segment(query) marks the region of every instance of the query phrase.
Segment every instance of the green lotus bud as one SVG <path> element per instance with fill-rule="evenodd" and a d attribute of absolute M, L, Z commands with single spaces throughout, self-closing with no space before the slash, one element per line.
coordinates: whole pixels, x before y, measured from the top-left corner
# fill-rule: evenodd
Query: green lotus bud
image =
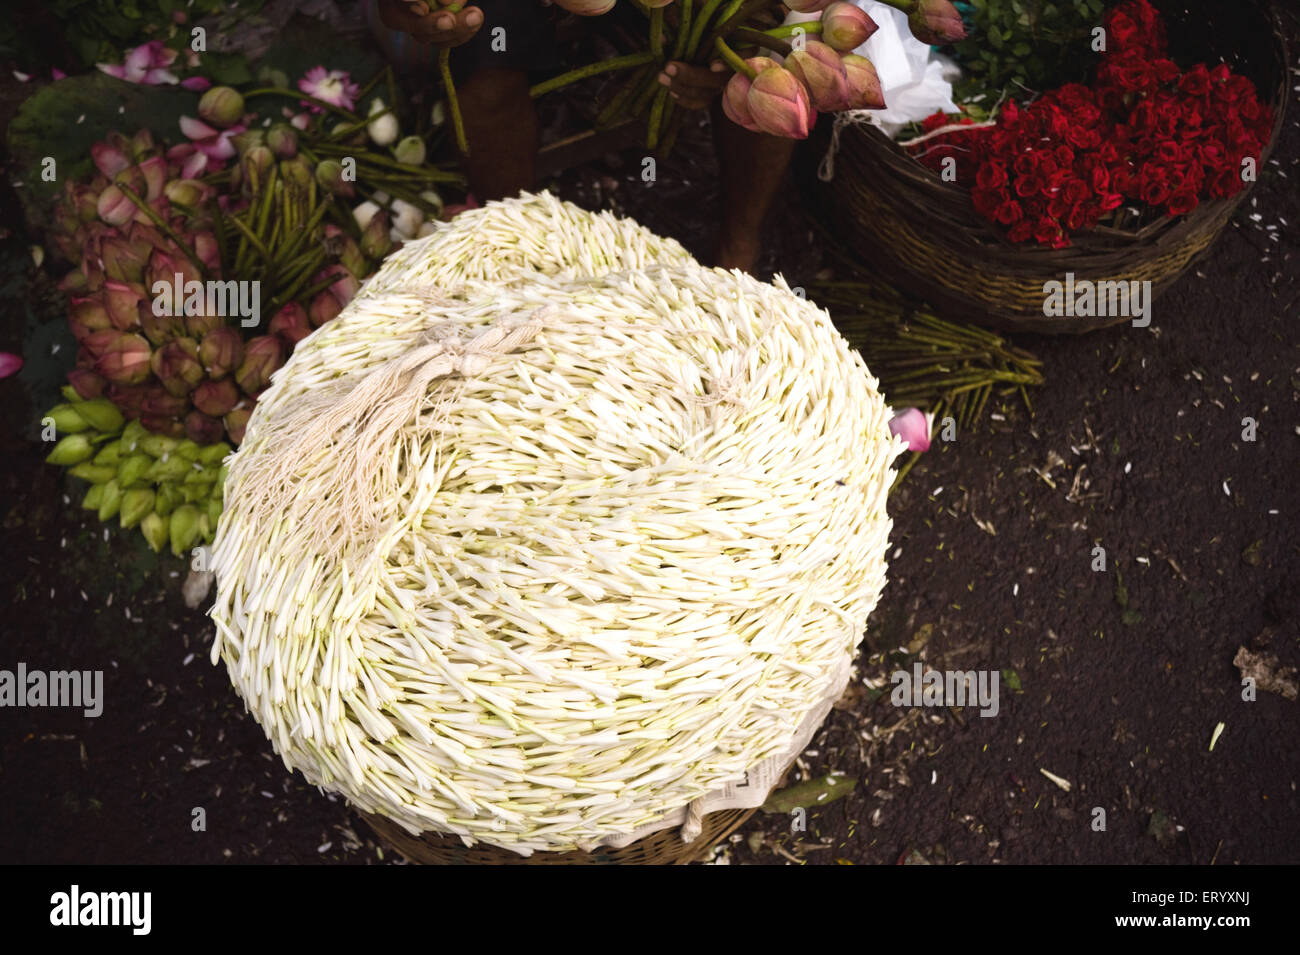
<path fill-rule="evenodd" d="M 93 463 L 97 465 L 110 465 L 115 466 L 119 464 L 121 459 L 122 449 L 121 440 L 117 439 L 106 444 L 100 449 L 93 459 Z"/>
<path fill-rule="evenodd" d="M 192 504 L 186 503 L 176 508 L 172 514 L 169 527 L 172 555 L 179 557 L 183 556 L 196 541 L 199 535 L 199 512 Z"/>
<path fill-rule="evenodd" d="M 104 465 L 96 465 L 87 461 L 76 465 L 70 468 L 69 472 L 72 476 L 88 481 L 93 484 L 101 484 L 113 479 L 118 471 L 115 467 Z"/>
<path fill-rule="evenodd" d="M 103 497 L 104 490 L 108 485 L 107 483 L 93 485 L 88 491 L 83 499 L 81 506 L 85 509 L 90 510 L 98 510 Z"/>
<path fill-rule="evenodd" d="M 75 402 L 81 400 L 81 397 L 73 387 L 70 384 L 62 386 L 60 390 L 61 394 L 67 402 Z"/>
<path fill-rule="evenodd" d="M 183 502 L 178 485 L 169 481 L 165 481 L 157 485 L 154 508 L 154 512 L 165 517 L 169 516 L 178 504 Z"/>
<path fill-rule="evenodd" d="M 72 405 L 79 415 L 98 431 L 112 434 L 122 429 L 124 421 L 123 416 L 118 408 L 109 400 L 105 398 L 99 398 L 86 401 L 78 401 Z"/>
<path fill-rule="evenodd" d="M 127 490 L 123 492 L 119 510 L 119 518 L 120 526 L 125 529 L 135 526 L 154 510 L 155 502 L 155 492 L 150 488 L 139 488 Z"/>
<path fill-rule="evenodd" d="M 140 482 L 147 480 L 147 475 L 154 462 L 153 458 L 146 454 L 137 453 L 124 458 L 119 463 L 117 471 L 117 479 L 123 488 L 130 488 Z"/>
<path fill-rule="evenodd" d="M 190 467 L 190 462 L 174 454 L 169 454 L 156 460 L 146 473 L 146 479 L 157 482 L 164 481 L 180 481 L 187 473 Z"/>
<path fill-rule="evenodd" d="M 101 485 L 104 489 L 98 513 L 98 519 L 102 522 L 106 522 L 118 513 L 123 494 L 118 482 L 114 479 L 110 480 Z"/>
<path fill-rule="evenodd" d="M 215 532 L 218 526 L 218 521 L 223 509 L 222 501 L 214 497 L 210 497 L 208 501 L 206 513 L 211 525 L 212 530 Z"/>
<path fill-rule="evenodd" d="M 213 490 L 213 495 L 216 500 L 224 500 L 224 490 L 228 474 L 228 465 L 224 463 L 218 472 L 218 478 Z"/>
<path fill-rule="evenodd" d="M 206 466 L 209 465 L 220 465 L 227 455 L 231 454 L 232 448 L 225 441 L 204 447 L 200 451 L 198 457 L 198 461 Z"/>
<path fill-rule="evenodd" d="M 181 440 L 177 445 L 173 453 L 190 462 L 196 461 L 201 449 L 197 443 L 190 439 L 186 438 Z"/>
<path fill-rule="evenodd" d="M 70 434 L 59 441 L 45 459 L 47 463 L 62 466 L 73 466 L 89 460 L 94 455 L 94 448 L 86 436 L 82 434 Z"/>
<path fill-rule="evenodd" d="M 146 540 L 153 551 L 158 553 L 165 546 L 169 538 L 169 522 L 166 516 L 161 515 L 156 511 L 144 517 L 140 524 L 141 530 Z"/>
<path fill-rule="evenodd" d="M 90 425 L 78 412 L 72 404 L 59 404 L 50 409 L 45 416 L 53 419 L 57 430 L 64 433 L 75 434 L 86 430 Z"/>
<path fill-rule="evenodd" d="M 137 450 L 138 442 L 149 435 L 148 430 L 137 420 L 132 420 L 127 422 L 123 429 L 121 437 L 124 449 L 128 452 Z"/>
<path fill-rule="evenodd" d="M 394 148 L 394 156 L 398 162 L 408 165 L 422 165 L 425 161 L 427 153 L 424 141 L 418 136 L 410 135 L 400 140 Z"/>
<path fill-rule="evenodd" d="M 286 123 L 277 123 L 268 130 L 265 140 L 267 147 L 281 160 L 291 159 L 296 156 L 298 149 L 298 131 Z"/>
<path fill-rule="evenodd" d="M 207 487 L 193 484 L 183 484 L 181 488 L 182 497 L 185 502 L 190 505 L 204 503 L 207 499 L 209 495 Z"/>
<path fill-rule="evenodd" d="M 199 537 L 206 543 L 211 543 L 213 536 L 214 526 L 206 510 L 200 510 L 199 515 Z"/>
<path fill-rule="evenodd" d="M 148 434 L 139 441 L 139 448 L 142 452 L 155 458 L 159 458 L 175 449 L 179 443 L 177 439 L 165 435 L 155 434 Z"/>
<path fill-rule="evenodd" d="M 228 86 L 218 86 L 210 89 L 201 97 L 198 107 L 199 116 L 204 121 L 220 128 L 225 128 L 238 123 L 243 116 L 245 108 L 244 98 L 238 91 Z"/>

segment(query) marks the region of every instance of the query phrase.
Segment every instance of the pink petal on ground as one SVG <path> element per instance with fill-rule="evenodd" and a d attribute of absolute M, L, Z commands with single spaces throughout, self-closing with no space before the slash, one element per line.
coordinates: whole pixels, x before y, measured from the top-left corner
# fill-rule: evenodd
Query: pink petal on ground
<path fill-rule="evenodd" d="M 116 64 L 96 63 L 97 68 L 106 74 L 122 80 L 127 80 L 125 68 L 121 65 Z"/>
<path fill-rule="evenodd" d="M 908 408 L 894 416 L 889 423 L 891 434 L 903 438 L 907 445 L 907 449 L 912 452 L 924 452 L 930 447 L 929 422 L 925 414 L 916 408 Z"/>
<path fill-rule="evenodd" d="M 66 78 L 67 74 L 59 68 L 55 67 L 51 70 L 52 79 L 56 81 Z"/>
<path fill-rule="evenodd" d="M 179 80 L 173 73 L 161 68 L 155 68 L 146 72 L 139 82 L 145 85 L 163 85 L 176 84 Z"/>
<path fill-rule="evenodd" d="M 18 372 L 23 366 L 23 358 L 19 355 L 8 352 L 0 352 L 0 378 L 7 378 Z"/>
<path fill-rule="evenodd" d="M 182 133 L 191 140 L 202 140 L 217 136 L 218 131 L 202 121 L 188 116 L 183 116 L 178 120 Z"/>
<path fill-rule="evenodd" d="M 192 76 L 180 81 L 179 85 L 188 90 L 199 92 L 203 92 L 210 88 L 212 84 L 210 80 L 202 76 Z"/>

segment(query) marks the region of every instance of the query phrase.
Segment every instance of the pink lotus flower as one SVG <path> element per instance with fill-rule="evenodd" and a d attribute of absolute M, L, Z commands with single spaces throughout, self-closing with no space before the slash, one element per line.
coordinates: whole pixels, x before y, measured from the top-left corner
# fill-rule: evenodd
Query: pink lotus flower
<path fill-rule="evenodd" d="M 822 14 L 822 41 L 839 52 L 849 52 L 861 45 L 877 30 L 878 24 L 860 8 L 849 2 L 835 2 L 826 7 Z"/>
<path fill-rule="evenodd" d="M 869 59 L 855 54 L 844 54 L 842 59 L 851 93 L 850 94 L 849 109 L 882 109 L 886 105 L 877 71 Z"/>
<path fill-rule="evenodd" d="M 333 106 L 345 109 L 352 109 L 359 91 L 359 86 L 352 82 L 348 72 L 339 70 L 327 70 L 322 66 L 317 66 L 306 73 L 298 83 L 298 88 L 304 93 Z M 323 112 L 322 108 L 311 103 L 307 108 L 313 113 Z"/>
<path fill-rule="evenodd" d="M 731 121 L 752 132 L 760 132 L 748 105 L 747 98 L 753 81 L 743 73 L 737 72 L 728 82 L 723 92 L 722 105 L 724 113 Z M 777 65 L 775 61 L 767 57 L 758 56 L 747 59 L 747 64 L 758 73 Z"/>
<path fill-rule="evenodd" d="M 0 378 L 7 378 L 17 373 L 23 367 L 23 360 L 21 356 L 14 353 L 6 352 L 0 352 Z"/>
<path fill-rule="evenodd" d="M 844 66 L 838 53 L 828 45 L 817 41 L 808 40 L 802 50 L 796 50 L 787 57 L 784 66 L 808 88 L 812 104 L 816 109 L 829 112 L 847 108 L 851 102 L 852 94 Z"/>
<path fill-rule="evenodd" d="M 903 438 L 907 445 L 907 450 L 913 452 L 925 452 L 930 446 L 930 424 L 928 416 L 916 408 L 909 408 L 894 415 L 888 425 L 892 435 Z"/>
<path fill-rule="evenodd" d="M 966 31 L 959 12 L 948 0 L 919 0 L 909 12 L 908 25 L 914 37 L 922 43 L 938 46 L 949 44 L 965 38 Z"/>
<path fill-rule="evenodd" d="M 91 147 L 92 160 L 100 173 L 110 180 L 120 172 L 131 165 L 131 159 L 127 153 L 126 144 L 121 142 L 114 142 L 111 137 L 108 141 L 94 143 Z"/>
<path fill-rule="evenodd" d="M 128 53 L 122 65 L 100 63 L 96 65 L 102 72 L 128 82 L 144 85 L 177 84 L 178 78 L 166 69 L 176 58 L 176 52 L 165 47 L 161 41 L 154 40 L 135 48 Z"/>
<path fill-rule="evenodd" d="M 817 117 L 805 87 L 792 73 L 780 67 L 772 67 L 762 71 L 753 81 L 746 102 L 754 121 L 762 131 L 773 135 L 796 139 L 806 139 Z"/>
<path fill-rule="evenodd" d="M 198 119 L 183 115 L 178 122 L 182 131 L 192 142 L 195 148 L 206 155 L 211 160 L 223 161 L 234 157 L 238 151 L 232 140 L 236 136 L 246 131 L 246 125 L 241 123 L 219 130 Z M 186 173 L 184 178 L 195 178 Z"/>

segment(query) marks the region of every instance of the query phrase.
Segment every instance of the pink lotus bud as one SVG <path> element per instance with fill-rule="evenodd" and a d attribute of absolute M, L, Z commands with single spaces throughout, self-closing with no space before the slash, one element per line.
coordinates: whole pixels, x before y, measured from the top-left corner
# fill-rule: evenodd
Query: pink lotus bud
<path fill-rule="evenodd" d="M 215 444 L 223 439 L 225 430 L 222 421 L 196 410 L 188 413 L 184 419 L 184 424 L 186 435 L 197 444 L 204 445 Z"/>
<path fill-rule="evenodd" d="M 862 9 L 849 2 L 835 2 L 826 7 L 821 16 L 822 30 L 821 37 L 823 42 L 840 52 L 852 51 L 868 39 L 879 27 Z"/>
<path fill-rule="evenodd" d="M 142 425 L 150 432 L 176 438 L 182 438 L 186 436 L 184 424 L 176 417 L 142 414 L 139 419 Z"/>
<path fill-rule="evenodd" d="M 192 338 L 182 337 L 169 342 L 159 348 L 152 356 L 151 368 L 169 394 L 179 397 L 187 396 L 204 378 L 204 372 L 198 358 L 198 344 Z"/>
<path fill-rule="evenodd" d="M 190 402 L 186 397 L 172 395 L 163 388 L 156 385 L 146 386 L 144 395 L 140 403 L 140 411 L 141 415 L 169 418 L 176 418 L 185 414 L 190 409 Z"/>
<path fill-rule="evenodd" d="M 338 160 L 326 159 L 318 164 L 315 171 L 317 182 L 323 187 L 335 195 L 350 197 L 355 193 L 352 183 L 343 178 L 343 166 Z"/>
<path fill-rule="evenodd" d="M 815 114 L 804 85 L 788 71 L 779 67 L 764 69 L 754 80 L 747 97 L 747 104 L 754 121 L 761 131 L 786 138 L 805 139 L 809 134 Z"/>
<path fill-rule="evenodd" d="M 298 131 L 288 124 L 282 123 L 277 123 L 270 128 L 266 135 L 266 144 L 276 157 L 282 160 L 294 158 L 298 151 Z"/>
<path fill-rule="evenodd" d="M 228 326 L 224 326 L 212 330 L 203 336 L 199 351 L 199 359 L 208 376 L 215 380 L 222 379 L 240 365 L 243 359 L 243 341 L 238 331 Z"/>
<path fill-rule="evenodd" d="M 342 311 L 342 307 L 335 296 L 327 289 L 317 294 L 309 305 L 309 318 L 313 326 L 318 327 L 332 319 Z"/>
<path fill-rule="evenodd" d="M 155 248 L 149 258 L 146 270 L 145 287 L 152 291 L 159 282 L 164 283 L 173 289 L 178 281 L 183 292 L 185 285 L 192 281 L 201 281 L 201 276 L 193 263 L 186 256 L 179 254 L 173 255 L 160 248 Z M 173 301 L 173 311 L 179 311 Z M 179 273 L 180 279 L 175 278 Z"/>
<path fill-rule="evenodd" d="M 949 0 L 919 0 L 909 13 L 908 20 L 909 28 L 916 39 L 923 43 L 941 46 L 966 38 L 966 30 L 959 13 Z"/>
<path fill-rule="evenodd" d="M 133 135 L 129 142 L 129 151 L 134 162 L 138 162 L 147 157 L 157 146 L 149 129 L 142 128 Z"/>
<path fill-rule="evenodd" d="M 80 340 L 81 347 L 79 351 L 79 365 L 93 369 L 101 356 L 107 353 L 117 342 L 123 333 L 110 327 L 92 332 Z"/>
<path fill-rule="evenodd" d="M 247 343 L 243 361 L 235 373 L 235 381 L 244 392 L 251 393 L 263 388 L 269 383 L 272 373 L 282 365 L 284 360 L 284 346 L 277 337 L 270 335 L 256 336 Z"/>
<path fill-rule="evenodd" d="M 270 171 L 276 164 L 276 159 L 271 150 L 264 145 L 259 144 L 250 148 L 241 155 L 240 164 L 245 180 L 254 195 L 259 193 L 268 180 Z"/>
<path fill-rule="evenodd" d="M 194 252 L 211 275 L 219 272 L 220 260 L 220 251 L 215 235 L 210 231 L 204 231 L 193 234 L 192 239 Z"/>
<path fill-rule="evenodd" d="M 148 260 L 147 253 L 143 253 L 132 243 L 124 237 L 117 236 L 104 239 L 100 248 L 104 272 L 107 278 L 122 282 L 143 282 L 145 267 Z"/>
<path fill-rule="evenodd" d="M 113 384 L 130 385 L 142 383 L 149 377 L 152 349 L 148 341 L 140 335 L 119 333 L 118 338 L 102 351 L 95 364 L 95 369 Z"/>
<path fill-rule="evenodd" d="M 112 325 L 123 331 L 135 330 L 140 326 L 141 314 L 140 306 L 144 299 L 143 287 L 133 283 L 123 283 L 115 281 L 106 281 L 103 290 L 104 301 Z"/>
<path fill-rule="evenodd" d="M 222 419 L 231 443 L 236 445 L 240 444 L 243 440 L 247 423 L 252 413 L 252 404 L 250 401 L 247 406 L 238 407 L 227 413 Z"/>
<path fill-rule="evenodd" d="M 845 69 L 837 52 L 825 43 L 809 40 L 802 50 L 796 50 L 787 57 L 784 65 L 808 90 L 812 104 L 817 110 L 834 111 L 848 108 L 852 95 Z"/>
<path fill-rule="evenodd" d="M 193 92 L 204 92 L 211 88 L 212 84 L 208 78 L 201 76 L 195 75 L 182 80 L 179 85 L 184 88 Z M 182 11 L 175 11 L 179 13 Z"/>
<path fill-rule="evenodd" d="M 10 352 L 0 352 L 0 379 L 7 378 L 15 374 L 22 368 L 24 361 L 20 355 Z"/>
<path fill-rule="evenodd" d="M 225 320 L 221 315 L 209 314 L 205 311 L 198 314 L 185 316 L 184 323 L 187 335 L 197 341 L 200 340 L 212 331 L 225 326 Z"/>
<path fill-rule="evenodd" d="M 121 226 L 131 221 L 137 214 L 138 208 L 117 185 L 110 185 L 98 196 L 97 207 L 97 214 L 103 222 L 115 226 Z"/>
<path fill-rule="evenodd" d="M 155 313 L 150 302 L 140 313 L 140 324 L 145 337 L 156 347 L 160 347 L 178 338 L 185 336 L 186 330 L 183 317 L 179 315 L 159 315 Z"/>
<path fill-rule="evenodd" d="M 760 131 L 749 109 L 747 98 L 752 85 L 750 78 L 743 73 L 738 72 L 731 77 L 724 89 L 722 100 L 723 111 L 730 120 L 743 128 L 755 132 Z M 757 73 L 779 66 L 776 62 L 768 57 L 759 56 L 747 59 L 746 63 Z"/>
<path fill-rule="evenodd" d="M 886 106 L 879 78 L 876 69 L 869 59 L 855 54 L 844 54 L 842 58 L 851 93 L 849 109 L 881 109 Z"/>
<path fill-rule="evenodd" d="M 92 159 L 97 169 L 106 177 L 111 179 L 132 164 L 128 151 L 120 146 L 107 142 L 98 142 L 91 146 Z"/>
<path fill-rule="evenodd" d="M 69 324 L 75 338 L 80 342 L 84 342 L 92 333 L 113 328 L 112 320 L 101 296 L 97 295 L 73 298 L 70 303 Z"/>
<path fill-rule="evenodd" d="M 207 201 L 211 194 L 211 188 L 198 180 L 188 179 L 174 179 L 167 182 L 164 188 L 164 193 L 171 203 L 192 208 L 197 208 Z"/>
<path fill-rule="evenodd" d="M 147 392 L 146 387 L 139 385 L 129 386 L 110 384 L 104 388 L 104 394 L 128 419 L 136 419 L 140 417 L 142 402 Z"/>
<path fill-rule="evenodd" d="M 221 129 L 235 125 L 243 116 L 245 108 L 244 99 L 239 92 L 228 86 L 218 86 L 210 89 L 201 97 L 198 107 L 199 116 L 206 122 Z"/>
<path fill-rule="evenodd" d="M 103 376 L 87 368 L 75 368 L 67 374 L 68 382 L 82 399 L 89 400 L 102 396 L 107 383 Z"/>
<path fill-rule="evenodd" d="M 363 254 L 372 259 L 380 259 L 387 255 L 392 248 L 392 241 L 389 233 L 390 227 L 389 216 L 385 210 L 379 210 L 370 217 L 362 230 L 360 248 Z"/>
<path fill-rule="evenodd" d="M 914 452 L 925 452 L 930 446 L 929 421 L 926 415 L 917 408 L 909 408 L 894 415 L 889 424 L 891 434 L 902 438 L 907 444 L 907 450 Z"/>
<path fill-rule="evenodd" d="M 271 319 L 268 328 L 270 334 L 277 335 L 286 341 L 291 347 L 311 334 L 312 329 L 307 312 L 302 306 L 295 302 L 291 302 L 282 307 Z"/>
<path fill-rule="evenodd" d="M 77 219 L 83 223 L 95 221 L 98 216 L 98 192 L 83 184 L 77 184 L 73 186 L 72 195 L 73 205 Z"/>
<path fill-rule="evenodd" d="M 140 163 L 137 168 L 144 177 L 144 198 L 148 201 L 153 201 L 161 195 L 167 178 L 166 160 L 161 156 L 153 156 Z"/>
<path fill-rule="evenodd" d="M 200 384 L 190 396 L 195 408 L 204 414 L 219 418 L 233 409 L 241 398 L 233 380 L 227 379 L 220 381 L 206 381 Z"/>

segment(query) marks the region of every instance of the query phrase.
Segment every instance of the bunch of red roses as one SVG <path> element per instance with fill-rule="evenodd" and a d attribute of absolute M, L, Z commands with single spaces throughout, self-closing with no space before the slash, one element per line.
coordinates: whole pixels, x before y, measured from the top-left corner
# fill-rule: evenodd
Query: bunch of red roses
<path fill-rule="evenodd" d="M 1271 108 L 1259 102 L 1253 83 L 1222 64 L 1210 69 L 1201 63 L 1184 72 L 1167 56 L 1163 23 L 1147 0 L 1130 0 L 1108 11 L 1104 20 L 1107 48 L 1092 85 L 1069 84 L 1044 94 L 1022 108 L 1013 100 L 1002 111 L 996 126 L 946 134 L 943 144 L 917 143 L 920 161 L 941 172 L 946 157 L 956 158 L 957 182 L 970 187 L 973 204 L 982 215 L 1007 228 L 1007 237 L 1015 243 L 1030 240 L 1055 248 L 1070 246 L 1069 233 L 1094 228 L 1105 214 L 1127 202 L 1140 202 L 1162 214 L 1179 215 L 1192 211 L 1202 199 L 1229 197 L 1244 188 L 1243 159 L 1258 158 L 1269 137 L 1273 120 Z M 927 133 L 952 121 L 938 113 L 922 125 Z"/>

